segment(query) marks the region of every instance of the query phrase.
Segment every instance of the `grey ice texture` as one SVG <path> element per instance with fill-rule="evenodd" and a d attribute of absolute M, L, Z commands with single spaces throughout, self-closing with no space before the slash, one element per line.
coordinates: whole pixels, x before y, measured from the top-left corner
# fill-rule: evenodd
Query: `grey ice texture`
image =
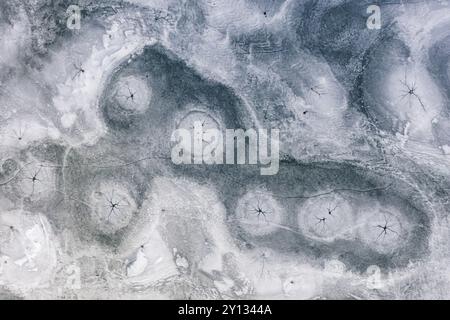
<path fill-rule="evenodd" d="M 450 153 L 450 6 L 449 1 L 376 1 L 381 10 L 381 29 L 367 29 L 369 1 L 235 0 L 130 0 L 126 1 L 40 0 L 1 0 L 0 13 L 0 299 L 438 299 L 450 299 L 450 235 L 449 231 Z M 257 166 L 176 166 L 170 161 L 171 132 L 197 118 L 207 122 L 209 127 L 281 129 L 281 171 L 275 176 L 261 176 Z M 67 28 L 68 6 L 77 4 L 81 9 L 81 29 Z"/>

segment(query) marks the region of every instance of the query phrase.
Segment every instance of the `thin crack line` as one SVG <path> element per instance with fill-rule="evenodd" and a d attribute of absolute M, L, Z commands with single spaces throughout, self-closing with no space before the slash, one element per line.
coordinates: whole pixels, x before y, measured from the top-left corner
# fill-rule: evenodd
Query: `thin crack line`
<path fill-rule="evenodd" d="M 393 186 L 392 185 L 391 183 L 390 185 L 383 187 L 368 189 L 363 190 L 357 189 L 348 188 L 334 189 L 330 191 L 322 193 L 309 196 L 280 196 L 274 195 L 275 198 L 290 199 L 307 199 L 319 197 L 332 194 L 335 193 L 349 191 L 361 193 L 366 193 L 374 191 L 386 190 Z"/>

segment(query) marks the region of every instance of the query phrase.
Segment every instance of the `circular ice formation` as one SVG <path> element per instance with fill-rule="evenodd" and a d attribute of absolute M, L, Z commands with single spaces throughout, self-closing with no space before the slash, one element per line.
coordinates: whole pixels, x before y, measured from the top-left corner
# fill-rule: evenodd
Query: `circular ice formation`
<path fill-rule="evenodd" d="M 404 66 L 403 67 L 393 68 L 389 71 L 392 73 L 386 75 L 383 81 L 386 89 L 385 93 L 388 102 L 385 106 L 385 111 L 400 121 L 411 123 L 407 132 L 402 132 L 424 140 L 428 139 L 431 132 L 431 128 L 432 120 L 441 112 L 443 105 L 442 96 L 430 76 L 425 69 L 417 67 L 412 70 Z"/>
<path fill-rule="evenodd" d="M 308 199 L 299 207 L 297 212 L 298 216 L 298 226 L 304 235 L 314 239 L 331 242 L 337 239 L 348 239 L 352 238 L 352 229 L 354 228 L 355 216 L 354 212 L 348 201 L 338 194 L 328 196 L 312 198 Z"/>
<path fill-rule="evenodd" d="M 126 187 L 117 183 L 108 181 L 102 181 L 98 185 L 91 194 L 90 199 L 92 206 L 92 218 L 96 227 L 102 232 L 108 234 L 113 233 L 127 226 L 132 218 L 133 214 L 137 209 L 136 203 L 132 197 L 128 192 Z"/>
<path fill-rule="evenodd" d="M 55 168 L 48 164 L 35 162 L 31 162 L 33 163 L 24 164 L 22 169 L 18 175 L 18 185 L 20 189 L 18 192 L 23 196 L 32 199 L 40 199 L 52 196 L 55 193 L 57 176 L 56 175 Z"/>
<path fill-rule="evenodd" d="M 378 205 L 370 205 L 372 206 L 362 207 L 359 210 L 365 211 L 359 216 L 358 223 L 358 237 L 372 248 L 380 252 L 386 253 L 394 250 L 402 246 L 402 245 L 407 239 L 409 227 L 406 219 L 402 219 L 403 215 L 394 208 Z"/>
<path fill-rule="evenodd" d="M 260 236 L 267 235 L 276 231 L 277 231 L 281 224 L 283 217 L 283 209 L 273 196 L 264 192 L 251 191 L 247 193 L 238 201 L 235 214 L 241 228 L 250 234 L 256 236 Z"/>
<path fill-rule="evenodd" d="M 51 227 L 45 216 L 17 210 L 13 211 L 0 213 L 0 285 L 4 285 L 12 290 L 25 291 L 46 286 L 50 281 L 57 263 L 55 239 L 52 232 Z"/>
<path fill-rule="evenodd" d="M 220 142 L 216 140 L 208 134 L 208 130 L 217 130 L 221 131 L 221 127 L 220 123 L 216 118 L 206 111 L 201 110 L 203 109 L 190 107 L 191 111 L 186 114 L 179 120 L 177 125 L 177 129 L 183 129 L 189 131 L 191 136 L 191 141 L 182 140 L 180 147 L 182 147 L 185 152 L 191 151 L 193 154 L 194 138 L 196 125 L 200 129 L 203 136 L 201 138 L 202 147 L 203 159 L 208 156 L 213 156 L 214 154 L 209 155 L 204 152 L 206 147 L 209 146 L 210 150 L 214 150 Z"/>
<path fill-rule="evenodd" d="M 429 142 L 432 137 L 432 120 L 441 113 L 445 105 L 443 96 L 433 77 L 426 68 L 419 63 L 419 58 L 415 56 L 409 47 L 399 39 L 393 39 L 382 43 L 369 53 L 370 61 L 365 69 L 363 76 L 363 87 L 366 112 L 379 128 L 393 133 L 397 133 L 418 141 Z"/>
<path fill-rule="evenodd" d="M 114 97 L 119 106 L 125 110 L 134 114 L 140 114 L 144 113 L 147 109 L 149 105 L 150 101 L 152 97 L 152 88 L 148 86 L 147 82 L 140 77 L 134 76 L 126 76 L 118 79 L 115 86 L 115 90 Z"/>

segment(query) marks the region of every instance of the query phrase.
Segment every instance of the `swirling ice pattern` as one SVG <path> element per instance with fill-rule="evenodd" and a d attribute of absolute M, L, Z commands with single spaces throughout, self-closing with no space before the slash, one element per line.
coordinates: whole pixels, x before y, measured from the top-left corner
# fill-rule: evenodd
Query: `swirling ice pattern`
<path fill-rule="evenodd" d="M 81 28 L 69 28 L 71 1 L 7 0 L 0 2 L 0 297 L 73 299 L 234 298 L 311 299 L 357 298 L 448 299 L 450 290 L 449 194 L 450 188 L 450 5 L 445 1 L 379 1 L 381 28 L 368 28 L 368 1 L 226 0 L 181 1 L 177 0 L 78 1 Z M 261 176 L 255 166 L 176 166 L 170 161 L 171 133 L 178 128 L 190 129 L 195 121 L 201 121 L 207 129 L 240 128 L 280 128 L 282 162 L 277 176 Z"/>

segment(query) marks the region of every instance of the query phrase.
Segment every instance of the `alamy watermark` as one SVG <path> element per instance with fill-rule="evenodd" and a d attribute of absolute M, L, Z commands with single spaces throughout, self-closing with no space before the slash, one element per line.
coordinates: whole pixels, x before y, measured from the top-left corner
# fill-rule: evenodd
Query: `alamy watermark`
<path fill-rule="evenodd" d="M 381 29 L 382 22 L 381 21 L 381 8 L 377 5 L 370 5 L 367 9 L 367 13 L 370 14 L 370 15 L 367 20 L 366 24 L 368 29 L 373 30 L 377 30 Z"/>
<path fill-rule="evenodd" d="M 66 26 L 71 30 L 79 30 L 81 27 L 81 10 L 79 6 L 77 5 L 71 5 L 67 8 L 66 13 L 68 16 Z"/>
<path fill-rule="evenodd" d="M 199 165 L 203 164 L 212 165 L 259 165 L 261 175 L 276 175 L 279 170 L 279 129 L 273 129 L 269 131 L 265 129 L 249 129 L 245 130 L 241 129 L 226 129 L 224 135 L 219 129 L 213 128 L 205 130 L 201 121 L 194 122 L 193 130 L 183 129 L 181 128 L 174 131 L 171 137 L 171 142 L 174 143 L 171 153 L 171 158 L 173 163 L 179 165 L 184 164 Z"/>

